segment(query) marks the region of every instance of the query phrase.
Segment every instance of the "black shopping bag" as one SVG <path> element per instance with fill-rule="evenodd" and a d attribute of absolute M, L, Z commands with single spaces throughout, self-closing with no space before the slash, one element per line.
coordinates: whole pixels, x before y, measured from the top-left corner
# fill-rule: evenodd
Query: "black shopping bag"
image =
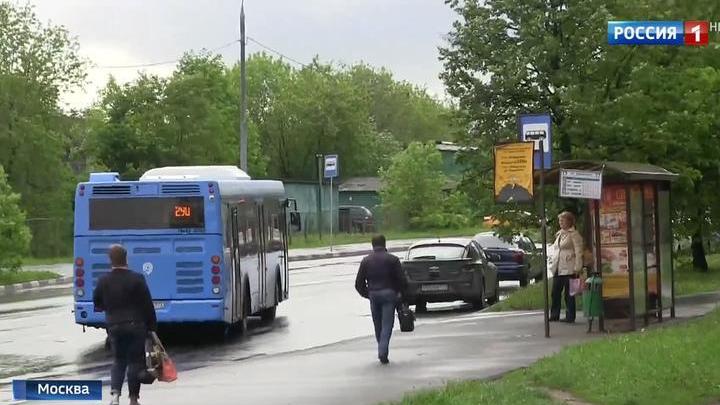
<path fill-rule="evenodd" d="M 412 332 L 414 329 L 415 316 L 414 312 L 410 309 L 408 304 L 402 303 L 397 305 L 397 313 L 401 332 Z"/>

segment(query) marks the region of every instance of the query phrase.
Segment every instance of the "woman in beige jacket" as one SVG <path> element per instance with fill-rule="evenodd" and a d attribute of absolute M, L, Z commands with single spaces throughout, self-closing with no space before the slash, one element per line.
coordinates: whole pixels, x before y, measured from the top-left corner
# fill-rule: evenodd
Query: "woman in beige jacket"
<path fill-rule="evenodd" d="M 582 237 L 575 228 L 575 217 L 571 212 L 564 211 L 558 217 L 561 230 L 556 234 L 556 238 L 554 243 L 557 249 L 557 257 L 552 266 L 552 270 L 554 275 L 552 293 L 552 304 L 550 318 L 551 321 L 559 321 L 561 306 L 561 296 L 563 292 L 566 304 L 566 318 L 562 321 L 570 323 L 574 323 L 576 314 L 575 301 L 575 297 L 570 295 L 569 287 L 571 278 L 578 278 L 583 267 L 583 241 Z"/>

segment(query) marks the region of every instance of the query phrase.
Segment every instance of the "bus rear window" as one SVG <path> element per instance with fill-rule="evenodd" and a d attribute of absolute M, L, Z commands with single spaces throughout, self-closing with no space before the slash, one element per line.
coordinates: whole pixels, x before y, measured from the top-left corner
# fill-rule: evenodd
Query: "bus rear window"
<path fill-rule="evenodd" d="M 129 198 L 107 199 L 90 199 L 89 225 L 91 230 L 156 229 L 204 228 L 205 224 L 203 197 L 181 197 L 177 198 Z"/>

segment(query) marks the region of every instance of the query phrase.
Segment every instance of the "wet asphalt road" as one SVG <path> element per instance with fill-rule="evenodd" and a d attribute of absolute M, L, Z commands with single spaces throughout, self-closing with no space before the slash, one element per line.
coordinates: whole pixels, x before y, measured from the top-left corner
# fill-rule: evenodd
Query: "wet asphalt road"
<path fill-rule="evenodd" d="M 244 337 L 235 336 L 225 343 L 208 338 L 208 330 L 169 330 L 163 337 L 181 372 L 196 369 L 233 364 L 258 357 L 318 348 L 372 334 L 368 303 L 354 291 L 354 278 L 361 257 L 292 262 L 290 300 L 280 304 L 277 320 L 266 325 L 257 320 L 252 320 L 250 333 Z M 84 333 L 82 327 L 74 323 L 70 288 L 50 288 L 37 292 L 3 298 L 0 302 L 0 402 L 10 400 L 9 385 L 12 379 L 54 377 L 107 378 L 110 361 L 109 355 L 104 349 L 105 331 L 89 328 Z M 431 312 L 418 320 L 417 325 L 438 323 L 473 312 L 469 307 L 461 303 L 429 305 Z M 503 290 L 512 289 L 513 283 L 502 283 Z"/>

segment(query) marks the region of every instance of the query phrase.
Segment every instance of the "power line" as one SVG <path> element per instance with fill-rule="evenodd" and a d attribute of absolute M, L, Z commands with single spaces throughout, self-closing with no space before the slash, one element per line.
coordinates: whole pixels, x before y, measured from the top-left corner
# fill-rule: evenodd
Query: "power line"
<path fill-rule="evenodd" d="M 163 61 L 151 62 L 141 64 L 121 65 L 102 65 L 91 67 L 94 69 L 135 69 L 159 66 L 179 63 L 181 57 L 176 59 Z M 292 62 L 302 67 L 306 67 L 306 64 L 286 55 L 279 51 L 271 47 L 266 45 L 255 39 L 247 35 L 247 40 L 254 43 L 264 49 Z M 232 45 L 240 42 L 240 39 L 236 39 L 222 45 L 208 50 L 208 52 L 216 52 L 224 49 Z"/>
<path fill-rule="evenodd" d="M 258 41 L 253 38 L 248 36 L 247 40 L 253 42 L 263 48 L 279 56 L 297 64 L 303 67 L 307 67 L 305 66 L 307 65 L 294 59 Z"/>
<path fill-rule="evenodd" d="M 94 68 L 101 69 L 123 69 L 151 67 L 177 63 L 182 59 L 178 58 L 178 59 L 140 64 L 130 65 L 107 65 L 97 66 Z M 212 49 L 208 50 L 208 52 L 215 52 L 219 51 L 239 42 L 240 42 L 239 38 Z"/>

